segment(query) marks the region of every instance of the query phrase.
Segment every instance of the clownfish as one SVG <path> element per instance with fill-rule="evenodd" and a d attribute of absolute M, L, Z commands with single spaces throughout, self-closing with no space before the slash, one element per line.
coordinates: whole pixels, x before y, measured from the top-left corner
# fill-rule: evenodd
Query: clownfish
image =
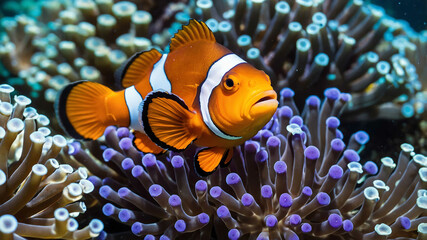
<path fill-rule="evenodd" d="M 107 126 L 113 125 L 129 127 L 134 130 L 134 146 L 144 153 L 159 154 L 167 150 L 182 151 L 193 143 L 202 148 L 195 154 L 195 169 L 199 175 L 206 176 L 213 172 L 219 165 L 228 165 L 233 155 L 233 147 L 239 145 L 256 134 L 272 117 L 278 107 L 277 94 L 273 89 L 269 77 L 262 71 L 255 68 L 223 46 L 216 42 L 215 37 L 205 23 L 190 19 L 189 24 L 181 28 L 171 40 L 169 53 L 162 54 L 155 49 L 135 54 L 116 71 L 116 76 L 124 90 L 114 91 L 101 84 L 87 81 L 81 81 L 70 84 L 63 89 L 56 100 L 55 109 L 60 123 L 65 132 L 77 139 L 97 139 L 102 136 Z"/>

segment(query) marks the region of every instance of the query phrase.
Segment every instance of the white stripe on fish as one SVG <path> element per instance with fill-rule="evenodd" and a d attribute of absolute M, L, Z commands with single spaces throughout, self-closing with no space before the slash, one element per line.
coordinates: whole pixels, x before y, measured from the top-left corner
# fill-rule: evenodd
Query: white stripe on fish
<path fill-rule="evenodd" d="M 130 120 L 130 127 L 131 127 L 135 130 L 142 132 L 144 132 L 142 125 L 140 124 L 139 117 L 139 106 L 143 101 L 143 99 L 140 94 L 135 88 L 133 85 L 132 87 L 126 88 L 125 91 L 125 99 L 127 107 L 129 112 Z"/>
<path fill-rule="evenodd" d="M 220 84 L 223 77 L 226 73 L 236 66 L 242 63 L 247 63 L 245 61 L 235 54 L 227 54 L 212 64 L 208 72 L 205 80 L 202 84 L 200 94 L 200 108 L 202 116 L 204 122 L 213 133 L 219 137 L 230 140 L 236 140 L 242 138 L 239 136 L 233 136 L 226 134 L 219 129 L 212 120 L 209 109 L 209 102 L 211 94 L 214 88 Z"/>
<path fill-rule="evenodd" d="M 171 91 L 171 83 L 167 77 L 164 66 L 168 54 L 163 54 L 160 60 L 153 66 L 153 70 L 152 70 L 149 81 L 153 91 L 157 91 L 161 90 L 166 91 L 170 93 Z"/>

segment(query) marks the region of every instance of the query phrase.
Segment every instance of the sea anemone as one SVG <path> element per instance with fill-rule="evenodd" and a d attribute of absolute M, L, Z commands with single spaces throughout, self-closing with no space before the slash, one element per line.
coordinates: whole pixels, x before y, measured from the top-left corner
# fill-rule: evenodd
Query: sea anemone
<path fill-rule="evenodd" d="M 277 92 L 284 87 L 290 87 L 297 92 L 297 104 L 302 105 L 307 96 L 313 94 L 320 95 L 325 88 L 334 86 L 353 95 L 353 101 L 346 110 L 352 120 L 355 116 L 364 120 L 383 118 L 390 119 L 399 119 L 411 117 L 422 111 L 415 98 L 420 89 L 418 72 L 423 71 L 415 62 L 407 60 L 414 55 L 404 51 L 394 38 L 408 35 L 409 30 L 389 32 L 395 30 L 394 20 L 387 16 L 381 8 L 360 0 L 351 1 L 347 0 L 322 1 L 306 0 L 287 1 L 241 0 L 235 2 L 202 0 L 184 2 L 156 3 L 149 1 L 107 1 L 77 0 L 72 2 L 43 1 L 39 4 L 40 14 L 37 20 L 24 14 L 2 18 L 1 25 L 7 34 L 2 36 L 0 46 L 0 59 L 10 72 L 24 79 L 35 97 L 39 96 L 52 103 L 57 93 L 67 83 L 82 79 L 102 82 L 110 87 L 114 86 L 114 72 L 125 60 L 136 52 L 153 48 L 168 49 L 169 40 L 182 24 L 188 24 L 189 17 L 204 20 L 214 33 L 217 40 L 268 74 Z"/>
<path fill-rule="evenodd" d="M 158 3 L 151 1 L 97 1 L 87 0 L 65 1 L 44 1 L 38 3 L 40 14 L 37 19 L 24 14 L 1 18 L 1 26 L 3 31 L 0 38 L 0 61 L 11 74 L 24 80 L 25 87 L 21 86 L 19 90 L 35 99 L 44 100 L 39 102 L 49 102 L 53 103 L 59 90 L 71 82 L 83 79 L 93 81 L 101 82 L 111 87 L 115 85 L 114 76 L 115 70 L 125 61 L 136 52 L 147 50 L 157 46 L 157 42 L 162 42 L 165 38 L 161 36 L 165 24 L 171 20 L 177 11 L 181 11 L 185 5 L 173 2 L 167 3 Z M 51 104 L 43 104 L 39 106 L 47 113 L 53 113 Z M 183 23 L 188 21 L 188 16 Z"/>
<path fill-rule="evenodd" d="M 193 156 L 195 149 L 191 148 L 178 155 L 172 152 L 168 155 L 156 157 L 151 154 L 142 155 L 131 145 L 132 133 L 126 128 L 107 127 L 102 141 L 89 143 L 84 149 L 77 141 L 68 146 L 70 155 L 97 176 L 88 177 L 98 191 L 93 194 L 103 206 L 103 213 L 119 222 L 128 225 L 133 234 L 151 239 L 158 237 L 162 239 L 181 238 L 210 239 L 212 230 L 218 239 L 270 239 L 298 239 L 302 237 L 309 239 L 325 238 L 330 239 L 381 239 L 403 237 L 415 237 L 418 230 L 420 235 L 425 234 L 426 185 L 427 175 L 427 157 L 414 153 L 411 145 L 402 143 L 402 150 L 396 163 L 389 157 L 382 158 L 380 168 L 373 161 L 360 161 L 359 153 L 369 141 L 368 133 L 361 131 L 354 133 L 345 145 L 342 132 L 338 130 L 340 123 L 338 117 L 352 97 L 334 88 L 325 90 L 325 99 L 322 103 L 317 96 L 310 96 L 301 115 L 293 100 L 292 90 L 283 88 L 280 108 L 266 127 L 250 140 L 237 148 L 231 164 L 219 169 L 211 176 L 201 179 L 193 172 Z M 109 166 L 101 165 L 102 160 Z"/>
<path fill-rule="evenodd" d="M 131 227 L 131 231 L 138 236 L 147 235 L 151 236 L 160 235 L 173 239 L 180 235 L 194 239 L 209 239 L 212 226 L 204 227 L 211 223 L 210 219 L 214 210 L 209 206 L 207 198 L 207 183 L 203 181 L 196 183 L 196 193 L 192 187 L 196 182 L 197 178 L 195 173 L 182 156 L 176 155 L 165 156 L 157 158 L 151 154 L 142 155 L 132 144 L 132 135 L 127 128 L 108 127 L 105 131 L 103 144 L 101 148 L 96 141 L 86 144 L 86 149 L 78 142 L 71 143 L 68 147 L 68 151 L 73 160 L 77 161 L 87 167 L 94 176 L 87 178 L 94 184 L 96 192 L 92 194 L 103 204 L 102 211 L 105 215 Z M 102 166 L 99 161 L 105 161 Z"/>
<path fill-rule="evenodd" d="M 227 175 L 227 183 L 234 191 L 227 191 L 225 186 L 211 187 L 211 196 L 224 204 L 216 210 L 218 215 L 229 229 L 228 235 L 232 240 L 242 236 L 251 236 L 263 239 L 296 239 L 300 236 L 309 239 L 327 238 L 332 239 L 383 239 L 387 238 L 416 236 L 417 226 L 422 223 L 426 205 L 425 184 L 427 174 L 426 157 L 422 155 L 414 155 L 412 145 L 403 144 L 397 167 L 391 158 L 386 157 L 381 159 L 382 164 L 380 170 L 373 161 L 367 161 L 361 166 L 359 153 L 370 137 L 364 132 L 360 131 L 351 136 L 346 147 L 338 128 L 340 122 L 336 116 L 345 101 L 349 100 L 347 94 L 340 94 L 337 89 L 326 89 L 325 98 L 321 106 L 319 98 L 312 96 L 308 98 L 301 118 L 293 108 L 293 99 L 288 99 L 276 114 L 278 124 L 272 123 L 270 129 L 261 130 L 258 141 L 248 141 L 241 150 L 241 161 L 244 167 L 239 166 L 231 173 Z M 236 208 L 236 202 L 240 208 Z"/>
<path fill-rule="evenodd" d="M 85 203 L 81 200 L 84 194 L 90 193 L 94 188 L 93 184 L 86 179 L 88 175 L 85 168 L 79 168 L 75 171 L 69 164 L 60 164 L 56 158 L 60 152 L 67 144 L 66 139 L 60 135 L 49 136 L 51 132 L 48 127 L 49 121 L 44 115 L 38 114 L 34 108 L 27 106 L 31 103 L 30 99 L 22 95 L 14 96 L 14 104 L 12 104 L 10 93 L 14 90 L 11 86 L 3 84 L 0 87 L 0 207 L 0 234 L 2 239 L 20 239 L 24 237 L 42 239 L 48 238 L 75 239 L 86 239 L 97 236 L 103 229 L 103 223 L 96 219 L 92 220 L 87 227 L 80 229 L 77 221 L 73 218 L 86 211 Z"/>

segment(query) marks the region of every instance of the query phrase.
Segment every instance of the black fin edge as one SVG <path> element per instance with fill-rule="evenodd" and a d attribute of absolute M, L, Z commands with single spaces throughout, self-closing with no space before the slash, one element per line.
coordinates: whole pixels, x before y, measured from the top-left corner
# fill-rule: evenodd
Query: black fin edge
<path fill-rule="evenodd" d="M 115 86 L 121 89 L 122 89 L 126 88 L 122 85 L 122 81 L 128 69 L 131 65 L 139 56 L 148 51 L 141 51 L 139 52 L 138 52 L 133 55 L 124 62 L 121 65 L 118 69 L 114 72 Z"/>
<path fill-rule="evenodd" d="M 201 169 L 198 159 L 199 153 L 207 150 L 211 148 L 203 148 L 199 150 L 198 150 L 194 157 L 194 166 L 196 174 L 200 177 L 207 177 L 213 173 L 214 172 L 215 172 L 218 167 L 218 166 L 212 171 L 211 172 L 207 172 Z M 220 160 L 223 161 L 223 159 Z"/>
<path fill-rule="evenodd" d="M 227 149 L 222 158 L 220 162 L 220 167 L 223 168 L 224 168 L 230 165 L 232 159 L 230 159 L 230 160 L 226 165 L 225 162 L 228 157 L 228 153 L 229 155 L 231 151 L 229 150 L 231 149 Z M 231 157 L 233 157 L 232 155 Z"/>
<path fill-rule="evenodd" d="M 54 107 L 55 113 L 59 121 L 58 122 L 60 126 L 66 133 L 72 137 L 77 139 L 92 140 L 92 139 L 85 138 L 77 132 L 75 128 L 73 127 L 66 114 L 66 101 L 72 89 L 78 85 L 84 83 L 88 82 L 87 80 L 83 80 L 81 81 L 73 82 L 62 89 L 55 100 Z"/>
<path fill-rule="evenodd" d="M 146 96 L 146 97 L 143 103 L 142 113 L 141 116 L 145 133 L 153 142 L 159 146 L 164 149 L 171 150 L 175 152 L 180 152 L 185 150 L 191 143 L 185 148 L 183 149 L 178 149 L 165 143 L 156 137 L 150 126 L 147 115 L 148 107 L 152 102 L 154 98 L 158 98 L 161 97 L 170 99 L 175 101 L 187 110 L 189 111 L 188 107 L 187 106 L 182 99 L 177 96 L 177 95 L 165 92 L 159 91 L 155 91 L 157 92 L 152 92 Z"/>

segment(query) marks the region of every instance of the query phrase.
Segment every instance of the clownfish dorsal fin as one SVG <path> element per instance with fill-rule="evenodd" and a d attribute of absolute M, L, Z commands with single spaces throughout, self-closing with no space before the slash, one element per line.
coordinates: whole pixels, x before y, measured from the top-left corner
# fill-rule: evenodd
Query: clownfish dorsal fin
<path fill-rule="evenodd" d="M 192 19 L 191 19 L 188 25 L 184 26 L 183 27 L 182 29 L 177 32 L 171 40 L 170 46 L 170 50 L 171 52 L 180 47 L 192 42 L 202 40 L 212 42 L 216 42 L 215 38 L 212 32 L 207 26 L 204 22 L 199 21 Z"/>
<path fill-rule="evenodd" d="M 139 52 L 135 54 L 122 64 L 121 67 L 116 70 L 115 75 L 116 81 L 118 86 L 123 88 L 127 88 L 136 84 L 143 79 L 146 75 L 150 73 L 154 64 L 161 58 L 162 54 L 155 49 L 150 49 L 152 50 Z"/>
<path fill-rule="evenodd" d="M 225 148 L 219 147 L 211 147 L 207 148 L 203 148 L 196 153 L 194 162 L 196 173 L 201 176 L 205 177 L 213 173 L 220 164 L 225 167 L 230 161 L 232 156 L 232 150 L 230 154 L 230 150 Z"/>
<path fill-rule="evenodd" d="M 142 105 L 141 114 L 141 118 L 144 129 L 145 132 L 152 141 L 162 148 L 178 152 L 187 148 L 197 137 L 194 132 L 190 131 L 188 124 L 192 121 L 195 116 L 195 113 L 191 112 L 183 100 L 176 95 L 167 92 L 157 91 L 147 95 Z"/>

